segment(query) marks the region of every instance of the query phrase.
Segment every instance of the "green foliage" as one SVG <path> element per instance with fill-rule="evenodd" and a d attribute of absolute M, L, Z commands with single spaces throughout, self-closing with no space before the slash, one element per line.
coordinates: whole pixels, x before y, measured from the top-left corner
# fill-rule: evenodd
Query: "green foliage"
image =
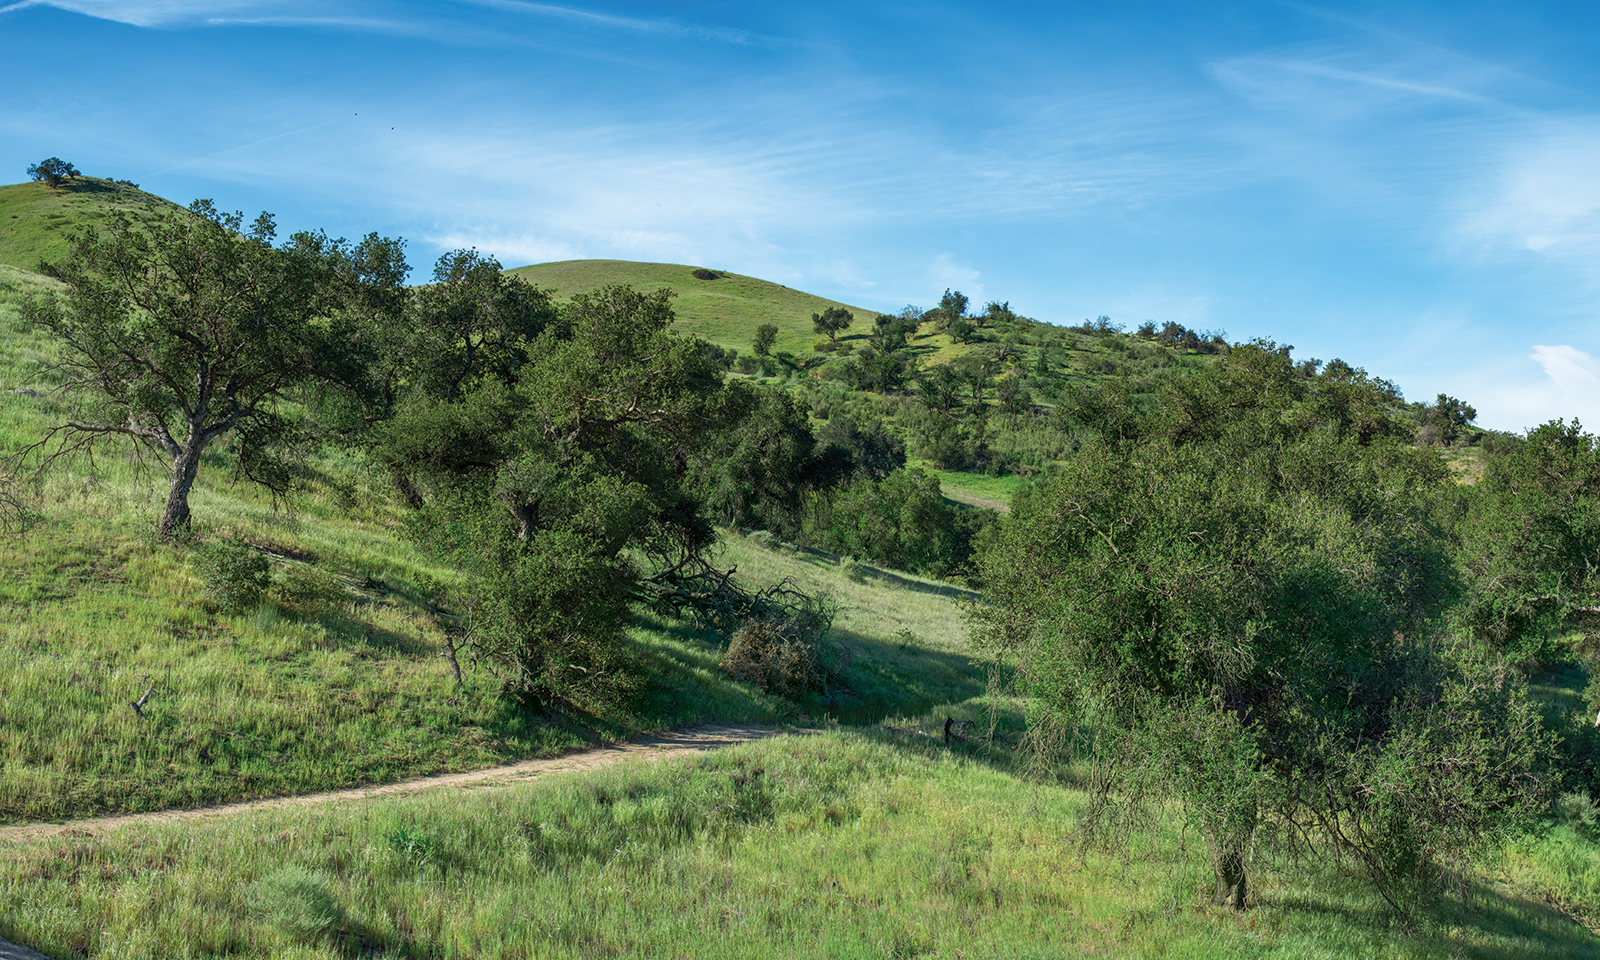
<path fill-rule="evenodd" d="M 30 164 L 27 169 L 29 180 L 42 181 L 53 189 L 59 188 L 70 179 L 78 177 L 81 173 L 71 164 L 54 156 L 38 163 Z"/>
<path fill-rule="evenodd" d="M 943 498 L 939 480 L 922 470 L 899 468 L 880 479 L 862 475 L 835 492 L 814 495 L 804 531 L 810 540 L 833 553 L 862 557 L 893 568 L 951 579 L 963 573 L 972 553 L 972 542 L 976 529 L 962 522 L 967 514 L 984 519 L 992 518 L 993 512 L 959 510 Z"/>
<path fill-rule="evenodd" d="M 640 574 L 627 551 L 639 549 L 665 566 L 683 566 L 711 544 L 711 530 L 669 466 L 704 443 L 707 425 L 722 423 L 729 399 L 697 341 L 669 335 L 668 290 L 646 295 L 621 287 L 575 296 L 555 324 L 544 325 L 510 373 L 438 386 L 409 397 L 383 429 L 378 451 L 392 470 L 413 470 L 429 494 L 414 526 L 419 540 L 469 574 L 474 612 L 468 646 L 507 667 L 506 692 L 531 708 L 567 701 L 595 705 L 628 697 L 640 684 L 624 667 L 619 643 Z"/>
<path fill-rule="evenodd" d="M 255 609 L 271 583 L 270 568 L 266 556 L 235 540 L 225 540 L 203 547 L 195 552 L 198 573 L 205 587 L 206 600 L 220 610 L 234 613 Z"/>
<path fill-rule="evenodd" d="M 376 287 L 394 288 L 403 272 L 399 244 L 372 236 L 355 248 L 318 234 L 299 233 L 282 247 L 273 247 L 274 223 L 265 213 L 243 233 L 241 215 L 220 213 L 207 201 L 197 201 L 187 213 L 111 214 L 102 230 L 76 237 L 69 259 L 46 267 L 46 272 L 65 285 L 65 296 L 49 293 L 26 300 L 21 311 L 25 321 L 50 331 L 59 345 L 70 388 L 64 420 L 30 451 L 44 453 L 53 438 L 60 440 L 50 458 L 87 451 L 108 440 L 128 440 L 153 452 L 172 472 L 167 499 L 157 530 L 169 539 L 190 525 L 189 497 L 208 447 L 220 437 L 234 437 L 236 473 L 282 494 L 288 488 L 301 431 L 280 405 L 296 387 L 339 373 L 357 336 L 346 320 Z"/>
<path fill-rule="evenodd" d="M 683 483 L 710 516 L 730 526 L 766 528 L 780 535 L 791 535 L 799 529 L 806 492 L 836 483 L 849 471 L 851 450 L 827 446 L 819 450 L 806 416 L 789 393 L 740 383 L 728 383 L 725 392 L 726 401 L 717 430 L 707 433 L 687 458 Z M 872 447 L 879 459 L 890 454 Z M 840 442 L 849 445 L 851 437 L 840 437 Z M 872 443 L 862 439 L 863 449 Z"/>
<path fill-rule="evenodd" d="M 776 343 L 779 331 L 777 325 L 768 323 L 758 327 L 753 343 L 753 350 L 758 357 L 765 357 L 770 354 L 772 346 Z"/>
<path fill-rule="evenodd" d="M 1083 734 L 1096 761 L 1105 817 L 1116 818 L 1116 795 L 1180 797 L 1210 846 L 1219 903 L 1246 905 L 1245 859 L 1259 829 L 1292 824 L 1291 834 L 1314 829 L 1359 859 L 1392 906 L 1407 912 L 1442 860 L 1525 825 L 1549 785 L 1543 762 L 1549 746 L 1515 676 L 1464 647 L 1430 639 L 1457 590 L 1446 539 L 1428 512 L 1447 475 L 1437 458 L 1394 442 L 1405 427 L 1380 417 L 1389 391 L 1347 368 L 1316 384 L 1298 379 L 1284 351 L 1265 343 L 1236 348 L 1224 364 L 1173 386 L 1157 408 L 1083 448 L 1050 478 L 1018 498 L 979 559 L 988 603 L 973 613 L 980 642 L 999 658 L 1027 665 L 1018 680 L 1038 704 L 1036 743 L 1048 751 Z"/>
<path fill-rule="evenodd" d="M 812 318 L 814 333 L 828 335 L 830 343 L 836 342 L 838 334 L 852 325 L 854 317 L 849 311 L 838 307 L 829 307 L 819 314 L 813 314 Z"/>
<path fill-rule="evenodd" d="M 1489 461 L 1481 482 L 1458 493 L 1457 506 L 1461 513 L 1459 563 L 1469 586 L 1458 614 L 1463 627 L 1520 662 L 1550 661 L 1565 655 L 1556 640 L 1570 630 L 1582 631 L 1584 655 L 1594 658 L 1600 607 L 1600 441 L 1576 424 L 1555 420 L 1530 431 L 1525 441 Z"/>

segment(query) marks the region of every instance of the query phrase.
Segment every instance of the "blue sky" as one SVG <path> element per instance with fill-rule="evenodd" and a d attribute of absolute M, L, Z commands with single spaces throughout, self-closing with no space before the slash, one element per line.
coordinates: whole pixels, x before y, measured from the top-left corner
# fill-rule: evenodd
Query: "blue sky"
<path fill-rule="evenodd" d="M 510 265 L 590 257 L 684 262 L 747 273 L 876 310 L 935 303 L 946 286 L 1056 324 L 1105 314 L 1131 327 L 1148 318 L 1296 345 L 1296 357 L 1341 358 L 1396 381 L 1411 400 L 1446 392 L 1476 405 L 1482 425 L 1517 430 L 1560 416 L 1600 424 L 1600 11 L 1581 4 L 1016 3 L 760 3 L 285 0 L 0 0 L 0 182 L 22 180 L 27 163 L 59 155 L 91 174 L 124 178 L 178 202 L 211 197 L 224 209 L 275 212 L 281 228 L 405 236 L 418 280 L 443 250 L 474 245 Z"/>

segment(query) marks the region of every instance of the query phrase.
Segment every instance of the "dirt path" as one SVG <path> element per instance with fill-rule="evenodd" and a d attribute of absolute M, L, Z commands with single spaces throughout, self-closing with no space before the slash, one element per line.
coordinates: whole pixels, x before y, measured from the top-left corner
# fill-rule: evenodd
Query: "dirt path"
<path fill-rule="evenodd" d="M 89 835 L 138 823 L 182 821 L 226 816 L 258 810 L 408 795 L 448 787 L 502 786 L 556 773 L 590 770 L 635 757 L 658 757 L 681 752 L 695 753 L 769 737 L 785 732 L 770 726 L 699 726 L 661 733 L 626 743 L 572 753 L 553 758 L 530 760 L 476 771 L 419 778 L 394 783 L 184 810 L 160 811 L 54 823 L 31 823 L 0 828 L 0 842 L 26 842 L 50 837 L 71 831 L 74 836 Z M 7 960 L 4 942 L 0 940 L 0 960 Z"/>

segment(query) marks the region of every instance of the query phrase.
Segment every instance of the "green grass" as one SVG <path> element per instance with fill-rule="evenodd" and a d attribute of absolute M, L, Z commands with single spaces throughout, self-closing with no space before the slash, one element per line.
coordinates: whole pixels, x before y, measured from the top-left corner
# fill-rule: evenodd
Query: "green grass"
<path fill-rule="evenodd" d="M 110 210 L 165 209 L 173 206 L 170 202 L 133 187 L 94 177 L 79 177 L 56 190 L 37 182 L 0 186 L 0 264 L 33 271 L 41 260 L 57 260 L 67 253 L 66 237 L 73 228 L 90 228 L 102 221 Z"/>
<path fill-rule="evenodd" d="M 928 471 L 939 479 L 944 496 L 950 499 L 969 504 L 1008 511 L 1012 496 L 1030 481 L 1014 475 L 995 476 L 959 471 L 935 470 L 924 462 L 916 465 Z"/>
<path fill-rule="evenodd" d="M 54 484 L 46 492 L 45 517 L 27 536 L 0 544 L 0 602 L 12 613 L 0 631 L 0 726 L 13 733 L 0 740 L 0 820 L 24 820 L 191 805 L 322 789 L 479 767 L 688 722 L 809 720 L 813 715 L 860 717 L 913 712 L 978 696 L 982 685 L 959 645 L 960 625 L 953 601 L 919 581 L 846 584 L 831 567 L 788 570 L 780 557 L 768 565 L 738 561 L 749 583 L 791 574 L 809 591 L 841 587 L 837 636 L 860 654 L 847 673 L 848 691 L 796 705 L 733 682 L 719 672 L 720 639 L 645 616 L 630 636 L 641 666 L 654 678 L 643 702 L 628 710 L 545 721 L 515 713 L 497 697 L 497 681 L 484 670 L 468 668 L 464 687 L 457 689 L 440 654 L 442 634 L 412 584 L 433 570 L 410 555 L 385 504 L 374 507 L 357 491 L 371 518 L 338 520 L 334 507 L 303 501 L 293 516 L 249 500 L 247 491 L 203 490 L 194 505 L 208 539 L 230 536 L 309 559 L 344 586 L 340 601 L 309 613 L 269 604 L 237 616 L 206 609 L 192 556 L 150 538 L 155 501 L 132 480 L 113 478 L 84 494 L 71 484 Z M 154 686 L 141 717 L 127 705 Z"/>
<path fill-rule="evenodd" d="M 0 540 L 0 822 L 185 806 L 462 770 L 691 722 L 882 723 L 881 728 L 751 745 L 708 757 L 494 791 L 258 814 L 198 825 L 131 827 L 104 837 L 69 836 L 7 849 L 0 859 L 0 934 L 54 954 L 103 957 L 257 955 L 314 957 L 378 951 L 390 956 L 773 956 L 1580 957 L 1600 955 L 1594 937 L 1538 900 L 1589 918 L 1600 916 L 1595 807 L 1569 795 L 1549 833 L 1508 851 L 1472 887 L 1476 900 L 1449 899 L 1419 932 L 1404 933 L 1360 880 L 1337 868 L 1273 861 L 1258 874 L 1259 908 L 1239 917 L 1198 908 L 1209 879 L 1192 834 L 1169 822 L 1139 838 L 1130 858 L 1081 850 L 1071 836 L 1081 793 L 1017 779 L 1005 757 L 936 741 L 946 716 L 982 724 L 994 707 L 1004 734 L 1021 728 L 1019 704 L 997 699 L 965 646 L 958 587 L 867 567 L 854 579 L 835 556 L 727 535 L 719 559 L 754 585 L 789 579 L 838 603 L 835 635 L 853 654 L 843 687 L 790 702 L 731 681 L 717 668 L 721 644 L 679 622 L 641 616 L 628 641 L 652 684 L 628 711 L 534 719 L 507 710 L 487 672 L 471 668 L 461 689 L 440 657 L 441 631 L 415 584 L 441 572 L 416 555 L 403 536 L 404 514 L 384 479 L 357 457 L 330 453 L 313 463 L 304 489 L 283 506 L 228 480 L 227 450 L 212 454 L 193 499 L 200 541 L 239 538 L 269 550 L 279 573 L 313 568 L 339 585 L 338 596 L 311 609 L 272 602 L 234 616 L 206 608 L 192 555 L 150 537 L 165 485 L 119 450 L 53 473 L 32 492 L 39 518 L 26 537 Z M 51 346 L 15 312 L 20 298 L 50 282 L 0 262 L 0 453 L 33 441 L 55 417 Z M 744 352 L 766 305 L 786 296 L 800 353 L 813 341 L 808 316 L 830 302 L 746 278 L 687 281 L 622 264 L 596 281 L 706 288 L 677 302 L 686 327 Z M 939 471 L 948 496 L 1004 504 L 1024 480 Z M 1130 351 L 1075 337 L 1071 374 Z M 0 187 L 0 210 L 26 200 L 89 216 L 89 204 Z M 62 228 L 43 225 L 5 235 L 0 240 L 44 250 Z M 932 360 L 959 346 L 929 334 L 912 344 Z M 335 935 L 315 934 L 317 904 L 337 906 Z M 1117 361 L 1121 365 L 1171 363 L 1165 353 Z M 143 717 L 127 705 L 151 688 Z"/>
<path fill-rule="evenodd" d="M 855 723 L 949 711 L 964 719 L 975 719 L 988 688 L 985 675 L 967 648 L 965 623 L 959 617 L 958 603 L 978 595 L 947 583 L 861 564 L 861 580 L 848 578 L 838 558 L 823 551 L 783 544 L 771 550 L 748 538 L 724 537 L 718 559 L 754 583 L 771 584 L 789 578 L 813 594 L 826 592 L 838 606 L 832 637 L 850 648 L 852 661 L 844 676 L 849 689 L 835 692 L 827 699 L 812 697 L 799 705 L 803 716 Z"/>
<path fill-rule="evenodd" d="M 512 786 L 357 805 L 263 811 L 210 822 L 127 827 L 101 837 L 65 836 L 10 849 L 0 863 L 0 934 L 55 955 L 117 958 L 249 956 L 296 957 L 860 957 L 1045 958 L 1082 956 L 1208 958 L 1577 958 L 1597 956 L 1600 940 L 1555 910 L 1488 882 L 1448 899 L 1414 931 L 1401 930 L 1376 896 L 1332 863 L 1284 863 L 1258 874 L 1257 907 L 1240 915 L 1201 907 L 1210 875 L 1192 836 L 1170 821 L 1138 835 L 1126 856 L 1084 849 L 1072 834 L 1082 792 L 1020 781 L 980 750 L 880 732 L 843 732 L 782 738 L 694 757 L 624 764 L 594 773 Z"/>
<path fill-rule="evenodd" d="M 811 357 L 813 345 L 826 338 L 814 333 L 811 316 L 830 307 L 843 307 L 853 314 L 856 322 L 845 334 L 863 338 L 877 312 L 819 297 L 764 280 L 720 271 L 719 279 L 707 281 L 692 277 L 695 266 L 606 260 L 578 260 L 519 267 L 507 272 L 554 292 L 558 300 L 613 284 L 625 284 L 645 291 L 668 287 L 678 293 L 671 305 L 678 318 L 676 329 L 746 355 L 753 353 L 751 344 L 758 326 L 772 322 L 780 331 L 773 353 L 788 352 L 800 357 Z"/>

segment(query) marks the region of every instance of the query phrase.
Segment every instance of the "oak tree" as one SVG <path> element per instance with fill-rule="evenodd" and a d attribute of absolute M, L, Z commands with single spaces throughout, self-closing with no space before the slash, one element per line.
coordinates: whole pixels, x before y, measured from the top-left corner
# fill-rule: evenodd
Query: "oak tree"
<path fill-rule="evenodd" d="M 208 201 L 198 201 L 187 210 L 134 216 L 114 211 L 100 231 L 74 236 L 69 257 L 40 269 L 66 286 L 64 292 L 32 297 L 22 307 L 23 318 L 53 333 L 60 347 L 67 416 L 28 452 L 51 460 L 124 437 L 155 453 L 171 472 L 170 487 L 156 531 L 167 540 L 190 525 L 189 496 L 208 448 L 222 437 L 233 436 L 239 475 L 282 492 L 292 479 L 287 458 L 298 431 L 282 405 L 296 389 L 338 371 L 352 339 L 346 323 L 357 289 L 398 285 L 405 272 L 399 243 L 371 236 L 355 247 L 320 234 L 298 233 L 277 247 L 273 218 L 264 213 L 246 228 L 240 214 L 223 214 Z"/>

